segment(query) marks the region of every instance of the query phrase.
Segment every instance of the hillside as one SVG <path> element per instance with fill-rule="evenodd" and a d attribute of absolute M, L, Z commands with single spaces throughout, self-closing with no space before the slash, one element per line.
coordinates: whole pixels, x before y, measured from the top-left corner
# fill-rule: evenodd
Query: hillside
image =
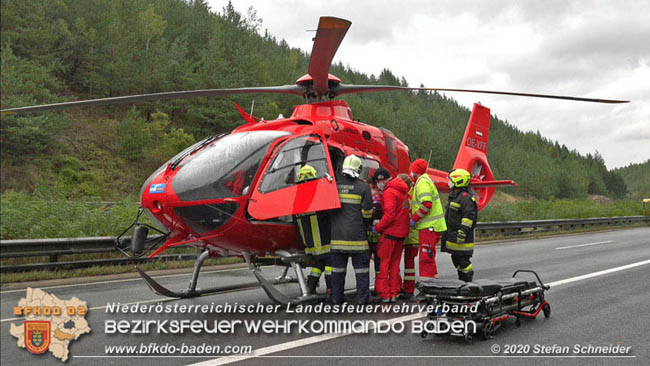
<path fill-rule="evenodd" d="M 217 14 L 211 13 L 204 1 L 156 0 L 111 1 L 37 0 L 31 1 L 1 0 L 2 108 L 72 100 L 179 90 L 292 84 L 307 71 L 310 56 L 266 33 L 260 34 L 260 21 L 253 16 L 244 17 L 229 6 Z M 299 97 L 283 95 L 239 95 L 228 97 L 204 98 L 74 110 L 39 115 L 2 117 L 2 191 L 22 191 L 49 198 L 98 200 L 102 201 L 123 200 L 127 195 L 134 201 L 141 184 L 158 166 L 186 146 L 207 135 L 228 131 L 243 122 L 232 102 L 248 108 L 255 102 L 255 115 L 271 120 L 279 114 L 290 115 L 293 106 L 302 102 Z M 634 196 L 643 186 L 622 181 L 621 171 L 608 171 L 598 154 L 584 156 L 532 132 L 522 132 L 508 122 L 493 117 L 489 153 L 490 163 L 497 179 L 515 179 L 521 186 L 504 190 L 509 194 L 538 198 L 583 198 L 595 194 L 616 198 L 628 195 L 626 183 Z M 374 93 L 345 96 L 357 119 L 374 125 L 389 128 L 411 148 L 411 158 L 431 156 L 431 166 L 445 170 L 451 169 L 470 111 L 444 95 L 421 92 L 417 93 Z M 386 69 L 379 75 L 366 75 L 336 63 L 330 71 L 345 83 L 406 85 L 405 81 Z"/>
<path fill-rule="evenodd" d="M 630 196 L 635 199 L 650 198 L 650 159 L 645 162 L 638 164 L 631 164 L 625 167 L 615 169 L 614 172 L 622 177 L 631 194 Z"/>

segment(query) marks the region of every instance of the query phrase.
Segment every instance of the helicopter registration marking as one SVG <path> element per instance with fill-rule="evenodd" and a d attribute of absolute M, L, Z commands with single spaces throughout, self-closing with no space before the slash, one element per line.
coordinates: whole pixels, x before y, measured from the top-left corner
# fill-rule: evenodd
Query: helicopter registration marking
<path fill-rule="evenodd" d="M 487 143 L 483 141 L 480 141 L 476 139 L 469 137 L 468 137 L 466 141 L 466 145 L 473 148 L 484 151 L 487 151 Z"/>
<path fill-rule="evenodd" d="M 152 184 L 150 187 L 149 193 L 151 194 L 164 193 L 165 188 L 166 184 Z"/>

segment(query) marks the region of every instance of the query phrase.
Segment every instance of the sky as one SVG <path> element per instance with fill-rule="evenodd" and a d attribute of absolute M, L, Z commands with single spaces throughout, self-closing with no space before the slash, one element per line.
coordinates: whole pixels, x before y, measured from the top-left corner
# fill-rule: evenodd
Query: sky
<path fill-rule="evenodd" d="M 503 0 L 475 1 L 463 0 L 365 1 L 232 0 L 234 8 L 245 16 L 252 5 L 261 21 L 261 34 L 265 29 L 279 40 L 284 39 L 291 46 L 311 53 L 312 39 L 320 16 L 333 16 L 350 20 L 352 24 L 334 59 L 358 72 L 377 75 L 386 67 L 395 75 L 405 78 L 410 86 L 494 90 L 628 100 L 632 103 L 616 105 L 467 93 L 445 93 L 469 109 L 476 101 L 490 108 L 492 114 L 523 131 L 539 131 L 541 135 L 586 155 L 599 152 L 609 170 L 650 159 L 650 1 L 507 1 Z M 221 11 L 228 0 L 207 0 L 213 11 Z"/>

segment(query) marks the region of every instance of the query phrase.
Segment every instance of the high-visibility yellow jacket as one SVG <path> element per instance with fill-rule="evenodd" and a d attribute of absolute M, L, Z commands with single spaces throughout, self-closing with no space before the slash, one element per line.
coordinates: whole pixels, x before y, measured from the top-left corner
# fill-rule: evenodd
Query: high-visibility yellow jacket
<path fill-rule="evenodd" d="M 414 190 L 411 205 L 411 213 L 413 218 L 417 216 L 415 228 L 418 231 L 423 229 L 432 228 L 437 232 L 443 232 L 447 230 L 442 207 L 440 197 L 434 183 L 428 175 L 425 173 L 419 177 L 414 186 Z M 432 208 L 425 213 L 421 212 L 426 210 L 426 206 L 421 210 L 422 204 L 427 201 L 432 203 Z"/>

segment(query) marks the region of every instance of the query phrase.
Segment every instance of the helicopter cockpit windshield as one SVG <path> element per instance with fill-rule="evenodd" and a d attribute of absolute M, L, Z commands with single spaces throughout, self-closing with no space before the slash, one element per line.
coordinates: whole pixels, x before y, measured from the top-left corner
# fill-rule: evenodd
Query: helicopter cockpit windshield
<path fill-rule="evenodd" d="M 234 197 L 246 194 L 270 144 L 278 138 L 288 135 L 288 132 L 276 131 L 250 131 L 230 134 L 210 144 L 190 157 L 178 166 L 178 172 L 172 182 L 173 188 L 181 201 L 193 201 Z"/>

